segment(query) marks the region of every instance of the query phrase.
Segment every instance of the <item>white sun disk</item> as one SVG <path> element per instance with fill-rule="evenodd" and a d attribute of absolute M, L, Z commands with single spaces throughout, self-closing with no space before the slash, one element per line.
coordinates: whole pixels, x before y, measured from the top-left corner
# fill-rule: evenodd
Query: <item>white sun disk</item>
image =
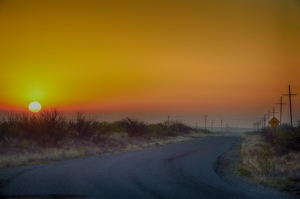
<path fill-rule="evenodd" d="M 41 109 L 42 108 L 40 103 L 38 102 L 31 102 L 28 107 L 31 112 L 39 112 Z"/>

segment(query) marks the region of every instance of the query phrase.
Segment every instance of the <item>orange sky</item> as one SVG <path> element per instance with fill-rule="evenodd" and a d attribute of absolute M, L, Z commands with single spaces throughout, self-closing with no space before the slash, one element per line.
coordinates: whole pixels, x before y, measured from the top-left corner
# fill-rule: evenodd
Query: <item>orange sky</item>
<path fill-rule="evenodd" d="M 233 126 L 239 125 L 252 127 L 253 123 L 273 108 L 283 94 L 287 92 L 290 84 L 293 92 L 299 94 L 293 98 L 293 115 L 295 120 L 300 118 L 300 4 L 298 0 L 283 1 L 279 0 L 230 0 L 207 1 L 185 0 L 127 0 L 102 1 L 92 0 L 35 0 L 0 0 L 0 88 L 1 92 L 0 107 L 1 111 L 20 110 L 26 111 L 30 101 L 38 101 L 46 108 L 54 107 L 64 111 L 83 111 L 87 113 L 93 112 L 102 115 L 140 115 L 144 117 L 173 116 L 172 118 L 202 125 L 206 113 L 217 127 L 220 119 Z M 284 123 L 289 121 L 288 106 L 284 106 Z M 288 97 L 283 97 L 284 102 L 288 102 Z"/>

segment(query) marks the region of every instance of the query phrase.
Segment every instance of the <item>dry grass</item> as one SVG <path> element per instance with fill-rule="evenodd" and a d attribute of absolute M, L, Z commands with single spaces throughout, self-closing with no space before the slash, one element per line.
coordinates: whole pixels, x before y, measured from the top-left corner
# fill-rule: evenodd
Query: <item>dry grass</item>
<path fill-rule="evenodd" d="M 300 152 L 290 152 L 284 155 L 278 155 L 272 147 L 266 142 L 262 141 L 262 137 L 258 134 L 254 134 L 250 135 L 243 135 L 244 141 L 242 144 L 241 153 L 240 155 L 241 157 L 236 170 L 239 175 L 246 176 L 257 181 L 280 189 L 284 191 L 288 191 L 293 193 L 296 195 L 300 195 Z"/>
<path fill-rule="evenodd" d="M 258 145 L 262 145 L 264 143 L 261 139 L 261 136 L 259 134 L 255 134 L 251 135 L 244 134 L 245 135 L 242 135 L 243 140 L 244 138 L 244 142 L 242 144 L 242 149 L 241 147 L 242 152 L 244 152 L 248 151 Z"/>

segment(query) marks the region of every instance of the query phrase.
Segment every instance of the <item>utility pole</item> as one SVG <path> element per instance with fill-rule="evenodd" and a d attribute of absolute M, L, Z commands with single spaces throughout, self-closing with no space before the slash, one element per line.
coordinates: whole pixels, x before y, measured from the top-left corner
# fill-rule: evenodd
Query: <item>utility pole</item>
<path fill-rule="evenodd" d="M 266 126 L 266 115 L 268 114 L 264 114 L 264 118 L 263 116 L 264 122 L 264 129 Z"/>
<path fill-rule="evenodd" d="M 270 117 L 271 113 L 269 109 L 268 111 L 268 115 L 267 113 L 268 117 L 268 128 L 270 124 L 269 125 Z"/>
<path fill-rule="evenodd" d="M 168 126 L 169 124 L 169 117 L 171 116 L 168 116 Z"/>
<path fill-rule="evenodd" d="M 280 127 L 282 123 L 282 105 L 286 105 L 286 103 L 282 103 L 282 96 L 280 102 L 281 103 L 275 103 L 280 105 Z"/>
<path fill-rule="evenodd" d="M 274 116 L 274 114 L 279 112 L 275 112 L 275 107 L 273 107 L 273 112 L 269 112 L 272 113 L 273 113 L 273 118 Z"/>
<path fill-rule="evenodd" d="M 223 120 L 221 120 L 221 134 L 222 132 L 222 126 Z"/>
<path fill-rule="evenodd" d="M 289 96 L 290 111 L 291 126 L 292 127 L 293 127 L 292 118 L 292 107 L 291 100 L 291 96 L 296 95 L 298 94 L 291 94 L 290 88 L 290 84 L 288 87 L 289 87 L 289 93 L 287 94 L 283 94 L 283 96 Z"/>
<path fill-rule="evenodd" d="M 205 131 L 206 129 L 206 123 L 207 115 L 205 115 Z"/>
<path fill-rule="evenodd" d="M 198 129 L 197 122 L 196 123 L 196 129 Z"/>
<path fill-rule="evenodd" d="M 213 131 L 213 122 L 212 120 L 211 127 L 211 131 Z"/>

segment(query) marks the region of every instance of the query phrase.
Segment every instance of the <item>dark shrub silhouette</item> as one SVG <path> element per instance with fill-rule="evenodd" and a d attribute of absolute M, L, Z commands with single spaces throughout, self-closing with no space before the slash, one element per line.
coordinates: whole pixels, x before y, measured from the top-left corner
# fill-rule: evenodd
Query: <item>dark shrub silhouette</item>
<path fill-rule="evenodd" d="M 273 128 L 266 128 L 262 130 L 262 135 L 265 141 L 271 144 L 279 154 L 284 154 L 290 151 L 299 151 L 300 149 L 300 123 L 298 120 L 298 127 L 292 127 L 286 124 L 284 124 L 281 126 L 277 127 L 276 131 L 275 133 Z"/>
<path fill-rule="evenodd" d="M 137 119 L 133 119 L 128 117 L 124 119 L 123 119 L 118 123 L 127 133 L 129 137 L 139 136 L 146 135 L 147 133 L 147 126 L 144 122 Z"/>

